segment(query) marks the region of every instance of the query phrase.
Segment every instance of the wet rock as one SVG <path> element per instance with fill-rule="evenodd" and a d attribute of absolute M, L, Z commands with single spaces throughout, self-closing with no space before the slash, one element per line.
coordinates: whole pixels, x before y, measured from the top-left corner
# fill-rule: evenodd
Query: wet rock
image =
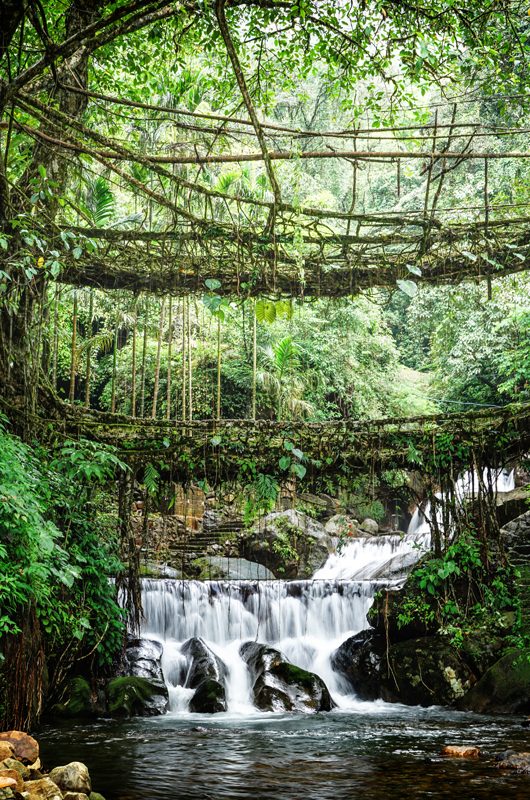
<path fill-rule="evenodd" d="M 89 800 L 89 796 L 87 794 L 79 792 L 63 792 L 63 800 Z"/>
<path fill-rule="evenodd" d="M 189 704 L 189 710 L 196 713 L 217 713 L 226 711 L 226 698 L 225 687 L 219 681 L 209 677 L 205 677 L 199 684 Z"/>
<path fill-rule="evenodd" d="M 447 745 L 442 748 L 441 753 L 443 756 L 462 758 L 478 758 L 480 755 L 480 750 L 478 747 L 472 746 Z"/>
<path fill-rule="evenodd" d="M 27 800 L 62 800 L 62 793 L 58 786 L 48 777 L 45 777 L 40 779 L 31 781 L 26 781 L 23 791 L 27 792 Z"/>
<path fill-rule="evenodd" d="M 382 673 L 385 666 L 386 652 L 386 638 L 370 629 L 362 632 L 348 639 L 335 650 L 331 657 L 331 662 L 333 669 L 345 677 L 359 699 L 366 700 L 374 700 L 381 696 Z"/>
<path fill-rule="evenodd" d="M 104 800 L 106 799 L 102 795 L 97 792 L 91 792 L 89 796 L 89 800 Z"/>
<path fill-rule="evenodd" d="M 28 734 L 21 731 L 13 730 L 0 733 L 0 742 L 6 742 L 12 746 L 15 759 L 25 764 L 29 764 L 35 761 L 39 756 L 39 746 L 37 741 Z"/>
<path fill-rule="evenodd" d="M 167 686 L 161 682 L 135 676 L 125 676 L 112 679 L 107 686 L 108 704 L 109 711 L 112 715 L 120 717 L 139 716 L 156 716 L 166 713 L 169 707 Z"/>
<path fill-rule="evenodd" d="M 374 520 L 370 518 L 365 518 L 360 525 L 360 530 L 371 535 L 377 535 L 379 531 L 379 527 L 378 523 Z"/>
<path fill-rule="evenodd" d="M 182 646 L 181 651 L 187 658 L 189 663 L 188 672 L 185 685 L 196 690 L 189 704 L 189 710 L 198 713 L 215 713 L 226 711 L 226 695 L 224 683 L 227 672 L 226 666 L 198 636 L 190 639 Z"/>
<path fill-rule="evenodd" d="M 530 713 L 530 648 L 522 650 L 517 649 L 509 652 L 491 666 L 465 696 L 459 705 L 460 708 L 481 713 Z"/>
<path fill-rule="evenodd" d="M 189 663 L 188 672 L 185 685 L 190 688 L 196 688 L 205 678 L 209 678 L 219 682 L 224 681 L 227 673 L 227 669 L 223 662 L 219 659 L 200 637 L 193 637 L 185 642 L 180 651 L 187 657 Z"/>
<path fill-rule="evenodd" d="M 518 773 L 528 775 L 530 775 L 530 752 L 517 752 L 509 751 L 503 754 L 496 765 L 497 769 L 507 769 L 514 770 Z"/>
<path fill-rule="evenodd" d="M 280 512 L 275 512 L 264 517 L 249 531 L 241 535 L 240 544 L 241 555 L 250 560 L 262 564 L 271 570 L 276 577 L 299 578 L 308 578 L 325 563 L 332 548 L 331 538 L 321 523 L 305 514 L 292 509 Z"/>
<path fill-rule="evenodd" d="M 331 710 L 335 705 L 325 684 L 319 676 L 295 666 L 286 659 L 281 652 L 266 645 L 254 642 L 245 642 L 240 649 L 240 654 L 247 664 L 250 672 L 255 705 L 262 711 L 300 711 L 307 712 Z"/>
<path fill-rule="evenodd" d="M 12 777 L 12 776 L 0 774 L 0 789 L 8 788 L 12 790 L 17 790 L 17 779 Z"/>
<path fill-rule="evenodd" d="M 69 764 L 54 768 L 50 773 L 49 777 L 53 781 L 64 791 L 89 794 L 91 791 L 91 782 L 88 769 L 82 762 L 70 762 Z"/>
<path fill-rule="evenodd" d="M 128 641 L 125 653 L 125 675 L 145 678 L 151 681 L 157 681 L 164 684 L 161 662 L 163 651 L 163 645 L 158 641 L 145 638 L 133 639 Z"/>
<path fill-rule="evenodd" d="M 9 786 L 10 787 L 7 786 L 3 788 L 0 788 L 0 800 L 14 800 L 15 796 L 13 789 Z"/>
<path fill-rule="evenodd" d="M 21 775 L 18 771 L 11 769 L 2 770 L 0 772 L 0 786 L 10 786 L 14 789 L 19 792 L 23 790 L 24 782 Z M 10 783 L 5 781 L 12 781 L 15 783 Z"/>

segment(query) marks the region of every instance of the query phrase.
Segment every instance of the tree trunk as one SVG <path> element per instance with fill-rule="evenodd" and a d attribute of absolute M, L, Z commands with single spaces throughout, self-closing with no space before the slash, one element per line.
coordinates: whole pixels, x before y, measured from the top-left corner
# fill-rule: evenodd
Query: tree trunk
<path fill-rule="evenodd" d="M 155 368 L 153 397 L 151 417 L 156 419 L 159 385 L 161 351 L 163 332 L 165 305 L 165 300 L 163 299 L 161 304 L 160 313 L 160 317 L 157 344 L 157 350 Z"/>
<path fill-rule="evenodd" d="M 90 392 L 91 370 L 91 352 L 92 348 L 90 343 L 87 347 L 86 356 L 85 392 L 85 407 L 90 408 Z M 90 290 L 89 311 L 89 317 L 87 325 L 87 335 L 90 340 L 92 336 L 93 316 L 93 290 Z"/>
<path fill-rule="evenodd" d="M 183 296 L 182 303 L 182 403 L 181 401 L 182 409 L 182 420 L 186 421 L 186 400 L 187 396 L 186 381 L 186 372 L 187 374 L 186 366 L 187 362 L 186 349 L 186 298 Z"/>
<path fill-rule="evenodd" d="M 142 353 L 141 374 L 140 407 L 140 416 L 143 418 L 145 414 L 145 390 L 146 368 L 147 341 L 148 337 L 149 302 L 147 297 L 145 298 L 144 317 L 144 327 Z"/>
<path fill-rule="evenodd" d="M 137 335 L 138 313 L 138 298 L 136 298 L 134 305 L 133 335 L 132 340 L 132 360 L 131 379 L 132 383 L 131 390 L 131 413 L 132 417 L 136 417 L 136 357 Z"/>
<path fill-rule="evenodd" d="M 76 352 L 77 344 L 77 292 L 78 291 L 74 290 L 73 297 L 73 310 L 72 327 L 71 350 L 71 364 L 70 377 L 69 398 L 69 402 L 73 404 L 75 397 L 76 371 L 77 371 L 77 354 Z"/>
<path fill-rule="evenodd" d="M 217 319 L 217 391 L 216 414 L 216 419 L 220 421 L 221 415 L 221 321 L 219 316 Z"/>
<path fill-rule="evenodd" d="M 256 384 L 257 380 L 257 322 L 255 304 L 255 300 L 252 305 L 253 313 L 253 339 L 252 362 L 252 419 L 256 421 L 256 400 L 257 388 Z"/>
<path fill-rule="evenodd" d="M 118 335 L 119 329 L 119 325 L 120 324 L 116 323 L 114 332 L 113 347 L 113 362 L 112 367 L 111 390 L 111 413 L 115 413 L 116 409 L 116 385 L 117 363 Z"/>
<path fill-rule="evenodd" d="M 169 299 L 168 320 L 168 337 L 167 360 L 168 360 L 167 367 L 167 374 L 166 379 L 167 383 L 166 392 L 166 419 L 169 420 L 171 415 L 171 388 L 172 366 L 171 360 L 172 358 L 172 343 L 173 335 L 172 316 L 173 304 L 171 296 Z"/>

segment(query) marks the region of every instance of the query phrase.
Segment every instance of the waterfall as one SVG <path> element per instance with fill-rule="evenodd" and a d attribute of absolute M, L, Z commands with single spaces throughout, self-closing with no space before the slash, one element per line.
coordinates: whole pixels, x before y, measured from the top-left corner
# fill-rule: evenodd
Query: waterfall
<path fill-rule="evenodd" d="M 482 477 L 486 486 L 491 482 L 494 494 L 513 491 L 515 487 L 515 470 L 500 469 L 494 470 L 484 468 Z M 424 506 L 420 506 L 416 508 L 409 524 L 407 533 L 410 535 L 429 536 L 430 530 L 431 502 L 427 502 Z M 455 481 L 455 492 L 457 499 L 461 500 L 473 493 L 473 489 L 478 485 L 478 476 L 476 472 L 466 472 Z M 440 526 L 442 526 L 443 520 L 442 508 L 438 508 L 437 513 L 437 518 Z M 436 497 L 441 498 L 441 494 L 437 492 Z"/>
<path fill-rule="evenodd" d="M 191 637 L 201 637 L 227 667 L 227 698 L 229 711 L 249 713 L 254 710 L 251 702 L 246 665 L 238 654 L 242 642 L 252 640 L 277 647 L 292 663 L 322 676 L 339 705 L 344 704 L 345 692 L 340 676 L 331 669 L 330 655 L 343 641 L 366 627 L 366 615 L 378 588 L 389 583 L 373 580 L 341 581 L 337 580 L 271 581 L 192 581 L 164 579 L 144 579 L 142 583 L 142 597 L 144 612 L 142 636 L 159 639 L 165 644 L 162 665 L 169 691 L 171 711 L 183 711 L 194 690 L 185 689 L 187 663 L 179 648 Z"/>
<path fill-rule="evenodd" d="M 344 641 L 367 627 L 366 616 L 378 587 L 399 585 L 414 564 L 430 545 L 429 506 L 416 509 L 407 533 L 353 538 L 338 552 L 332 554 L 310 580 L 240 580 L 206 581 L 164 579 L 144 579 L 142 583 L 143 621 L 141 635 L 164 642 L 162 667 L 169 694 L 171 713 L 185 713 L 195 690 L 187 686 L 190 664 L 181 647 L 192 637 L 200 637 L 223 664 L 226 671 L 224 679 L 228 712 L 247 714 L 255 712 L 247 664 L 240 655 L 241 643 L 255 641 L 278 648 L 294 665 L 315 673 L 323 679 L 339 707 L 352 707 L 355 699 L 339 674 L 333 671 L 330 658 L 333 652 Z M 514 485 L 514 472 L 498 471 L 494 476 L 496 491 L 509 491 Z M 466 474 L 458 480 L 457 495 L 462 498 L 472 490 L 471 474 Z"/>

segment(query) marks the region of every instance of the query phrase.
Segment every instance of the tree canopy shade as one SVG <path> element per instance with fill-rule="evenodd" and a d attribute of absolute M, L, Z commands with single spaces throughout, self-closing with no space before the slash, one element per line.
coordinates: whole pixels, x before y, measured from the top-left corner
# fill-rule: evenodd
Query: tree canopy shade
<path fill-rule="evenodd" d="M 525 205 L 502 202 L 504 164 L 524 163 L 529 155 L 524 147 L 528 18 L 523 3 L 484 3 L 280 2 L 163 2 L 107 3 L 85 0 L 68 5 L 53 2 L 6 5 L 0 66 L 3 167 L 0 183 L 4 278 L 13 293 L 40 274 L 80 285 L 180 293 L 202 291 L 208 277 L 221 280 L 220 294 L 306 294 L 341 296 L 371 286 L 411 281 L 411 276 L 434 283 L 520 271 L 528 266 Z M 84 185 L 103 173 L 129 213 L 110 229 L 97 226 L 79 197 Z M 333 198 L 304 192 L 306 174 L 321 174 L 332 161 Z M 474 184 L 473 199 L 456 215 L 447 213 L 454 198 L 455 179 Z M 385 185 L 385 204 L 372 190 L 383 170 L 392 169 L 394 186 Z M 317 114 L 326 104 L 330 127 L 316 124 Z M 318 85 L 314 98 L 304 81 Z M 297 102 L 284 103 L 288 92 Z"/>

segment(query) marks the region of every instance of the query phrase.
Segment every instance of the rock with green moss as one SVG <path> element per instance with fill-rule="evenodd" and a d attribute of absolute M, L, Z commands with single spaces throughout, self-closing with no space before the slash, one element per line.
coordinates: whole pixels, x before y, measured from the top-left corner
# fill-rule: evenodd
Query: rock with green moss
<path fill-rule="evenodd" d="M 394 643 L 389 647 L 387 659 L 382 662 L 381 689 L 381 697 L 388 702 L 399 702 L 409 705 L 429 706 L 434 705 L 455 706 L 476 681 L 476 677 L 469 666 L 462 658 L 458 651 L 444 636 L 431 636 Z"/>
<path fill-rule="evenodd" d="M 263 565 L 273 572 L 277 578 L 310 578 L 325 562 L 332 548 L 331 538 L 321 523 L 307 515 L 294 509 L 272 513 L 259 520 L 251 529 L 240 537 L 240 550 L 243 557 Z"/>
<path fill-rule="evenodd" d="M 325 684 L 320 677 L 289 662 L 281 652 L 271 647 L 255 642 L 245 642 L 240 649 L 240 654 L 247 664 L 250 672 L 254 702 L 259 709 L 265 711 L 300 711 L 305 712 L 330 711 L 335 705 Z"/>
<path fill-rule="evenodd" d="M 483 713 L 516 713 L 526 714 L 530 713 L 530 648 L 525 649 L 515 649 L 506 654 L 492 665 L 460 702 L 459 707 L 463 709 Z"/>
<path fill-rule="evenodd" d="M 66 685 L 61 702 L 55 704 L 51 709 L 51 715 L 54 716 L 72 718 L 83 718 L 95 716 L 99 713 L 103 713 L 104 709 L 100 708 L 96 698 L 87 680 L 81 676 L 77 676 L 70 680 Z"/>
<path fill-rule="evenodd" d="M 189 710 L 196 713 L 217 713 L 226 711 L 226 694 L 224 685 L 218 680 L 211 677 L 205 677 L 198 685 L 189 705 Z"/>
<path fill-rule="evenodd" d="M 100 793 L 96 792 L 91 792 L 89 796 L 89 800 L 105 800 L 105 798 Z"/>
<path fill-rule="evenodd" d="M 167 687 L 162 682 L 150 680 L 146 678 L 134 676 L 125 676 L 112 679 L 107 686 L 108 708 L 110 713 L 114 716 L 122 717 L 137 716 L 154 716 L 166 713 L 169 707 Z"/>

